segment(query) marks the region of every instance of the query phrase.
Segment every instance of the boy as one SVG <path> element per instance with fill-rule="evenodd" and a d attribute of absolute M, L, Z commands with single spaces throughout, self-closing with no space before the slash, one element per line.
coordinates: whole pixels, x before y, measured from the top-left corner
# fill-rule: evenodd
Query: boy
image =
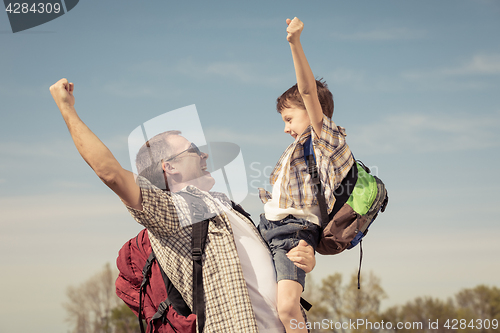
<path fill-rule="evenodd" d="M 355 161 L 345 141 L 344 129 L 335 125 L 331 119 L 333 112 L 333 98 L 325 83 L 315 80 L 300 43 L 300 35 L 303 29 L 303 24 L 297 17 L 292 20 L 287 19 L 287 39 L 290 45 L 297 79 L 297 84 L 285 92 L 277 101 L 277 109 L 286 125 L 284 131 L 292 136 L 295 140 L 285 151 L 272 172 L 270 182 L 273 186 L 272 195 L 260 188 L 260 197 L 264 204 L 265 214 L 261 215 L 259 229 L 271 248 L 277 273 L 278 287 L 278 314 L 288 333 L 295 332 L 307 332 L 300 308 L 300 298 L 305 282 L 305 272 L 292 263 L 286 256 L 287 251 L 303 239 L 315 248 L 320 236 L 320 225 L 329 221 L 321 221 L 321 215 L 304 156 L 304 149 L 312 140 L 314 153 L 327 205 L 328 213 L 332 211 L 335 202 L 334 191 L 349 172 Z"/>

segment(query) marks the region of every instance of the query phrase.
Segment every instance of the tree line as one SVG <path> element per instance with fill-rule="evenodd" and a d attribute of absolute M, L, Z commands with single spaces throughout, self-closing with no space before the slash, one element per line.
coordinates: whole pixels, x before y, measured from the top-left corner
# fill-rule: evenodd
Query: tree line
<path fill-rule="evenodd" d="M 310 280 L 309 286 L 304 294 L 314 306 L 308 313 L 309 327 L 313 333 L 326 332 L 348 333 L 353 332 L 379 332 L 383 333 L 402 332 L 430 332 L 434 333 L 449 332 L 498 332 L 500 317 L 500 289 L 494 286 L 479 285 L 474 288 L 461 290 L 452 297 L 445 300 L 428 296 L 418 297 L 402 305 L 396 305 L 381 311 L 381 301 L 387 297 L 380 283 L 380 279 L 371 273 L 361 278 L 361 288 L 358 290 L 357 273 L 351 276 L 347 284 L 342 284 L 342 275 L 337 273 L 329 276 L 322 280 L 320 286 L 315 286 Z"/>
<path fill-rule="evenodd" d="M 402 305 L 396 305 L 381 311 L 381 303 L 387 296 L 381 285 L 379 278 L 372 273 L 362 276 L 360 290 L 357 285 L 357 275 L 353 274 L 345 284 L 342 275 L 338 273 L 327 276 L 317 285 L 308 275 L 306 291 L 303 296 L 314 306 L 307 313 L 308 319 L 307 326 L 312 333 L 334 332 L 341 333 L 353 333 L 378 332 L 382 333 L 403 332 L 427 332 L 431 333 L 454 332 L 488 333 L 500 331 L 500 289 L 495 286 L 478 285 L 474 288 L 461 290 L 452 297 L 444 300 L 427 296 L 416 298 Z M 77 287 L 71 286 L 66 290 L 67 301 L 63 304 L 72 333 L 131 333 L 140 332 L 137 318 L 133 313 L 116 295 L 114 283 L 119 273 L 107 264 L 102 270 Z"/>
<path fill-rule="evenodd" d="M 66 321 L 70 324 L 72 333 L 135 333 L 140 332 L 138 321 L 136 316 L 120 298 L 115 294 L 115 281 L 119 273 L 115 268 L 113 271 L 108 263 L 102 270 L 78 286 L 69 286 L 66 291 L 67 300 L 63 305 L 66 311 Z"/>

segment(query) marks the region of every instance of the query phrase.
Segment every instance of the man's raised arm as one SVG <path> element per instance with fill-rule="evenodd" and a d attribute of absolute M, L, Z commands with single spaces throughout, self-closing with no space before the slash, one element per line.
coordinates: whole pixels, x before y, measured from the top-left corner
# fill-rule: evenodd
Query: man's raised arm
<path fill-rule="evenodd" d="M 136 209 L 142 210 L 142 199 L 140 189 L 136 183 L 133 173 L 122 168 L 111 152 L 87 126 L 83 122 L 79 117 L 74 107 L 75 101 L 73 94 L 74 87 L 74 83 L 69 83 L 67 79 L 62 79 L 50 87 L 50 91 L 65 121 L 76 147 L 83 158 L 89 165 L 103 182 L 119 196 L 126 205 Z"/>

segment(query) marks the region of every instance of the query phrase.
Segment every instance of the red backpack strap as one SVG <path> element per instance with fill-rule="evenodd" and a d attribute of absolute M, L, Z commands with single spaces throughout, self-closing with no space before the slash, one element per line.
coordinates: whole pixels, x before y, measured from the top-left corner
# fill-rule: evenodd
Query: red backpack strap
<path fill-rule="evenodd" d="M 151 269 L 152 265 L 156 258 L 154 253 L 152 250 L 143 268 L 142 273 L 143 278 L 142 282 L 140 286 L 139 297 L 139 313 L 138 317 L 140 329 L 141 329 L 141 333 L 145 333 L 145 331 L 143 325 L 143 296 L 146 292 L 146 287 L 149 283 L 149 279 L 151 274 Z M 137 237 L 136 236 L 136 241 L 138 241 Z M 150 323 L 152 320 L 151 318 Z"/>

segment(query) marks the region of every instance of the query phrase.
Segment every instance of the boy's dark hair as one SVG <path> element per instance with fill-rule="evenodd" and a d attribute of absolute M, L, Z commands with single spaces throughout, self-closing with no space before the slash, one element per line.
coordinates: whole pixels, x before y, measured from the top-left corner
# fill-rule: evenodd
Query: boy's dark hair
<path fill-rule="evenodd" d="M 280 114 L 283 109 L 290 107 L 297 107 L 301 108 L 305 110 L 305 106 L 302 98 L 298 90 L 297 83 L 280 96 L 277 100 L 277 109 Z M 321 78 L 316 80 L 317 90 L 319 101 L 321 105 L 324 116 L 325 115 L 329 118 L 331 118 L 333 114 L 334 106 L 333 96 L 328 87 L 325 81 Z"/>

